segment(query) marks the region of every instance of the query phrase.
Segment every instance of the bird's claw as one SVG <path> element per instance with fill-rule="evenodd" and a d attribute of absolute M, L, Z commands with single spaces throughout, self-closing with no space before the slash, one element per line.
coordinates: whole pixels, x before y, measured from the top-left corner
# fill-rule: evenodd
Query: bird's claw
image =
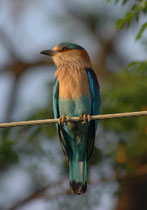
<path fill-rule="evenodd" d="M 80 119 L 82 122 L 82 126 L 84 123 L 85 125 L 87 121 L 90 122 L 91 118 L 89 114 L 83 114 L 81 116 L 80 114 Z"/>
<path fill-rule="evenodd" d="M 69 116 L 63 116 L 59 118 L 58 123 L 59 125 L 64 124 L 65 124 L 70 120 Z"/>
<path fill-rule="evenodd" d="M 90 122 L 91 121 L 91 117 L 88 113 L 87 118 L 88 122 Z"/>

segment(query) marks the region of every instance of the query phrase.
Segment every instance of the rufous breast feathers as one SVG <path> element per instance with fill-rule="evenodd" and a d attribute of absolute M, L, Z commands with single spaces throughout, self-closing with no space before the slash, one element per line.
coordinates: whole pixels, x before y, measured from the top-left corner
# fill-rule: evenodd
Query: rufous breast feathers
<path fill-rule="evenodd" d="M 88 76 L 86 72 L 87 71 L 77 72 L 69 71 L 69 72 L 65 74 L 58 78 L 59 80 L 59 97 L 62 98 L 68 99 L 70 100 L 74 100 L 76 98 L 80 98 L 78 97 L 86 95 L 90 96 L 90 90 L 89 85 Z"/>

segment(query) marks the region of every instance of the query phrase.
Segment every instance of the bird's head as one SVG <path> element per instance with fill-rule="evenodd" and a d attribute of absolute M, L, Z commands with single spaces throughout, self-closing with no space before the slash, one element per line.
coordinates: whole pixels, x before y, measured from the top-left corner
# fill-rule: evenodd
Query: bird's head
<path fill-rule="evenodd" d="M 64 65 L 68 64 L 66 65 L 81 64 L 79 63 L 84 64 L 88 67 L 92 66 L 91 65 L 90 59 L 88 55 L 88 54 L 84 48 L 79 45 L 72 43 L 67 42 L 63 42 L 57 45 L 51 50 L 45 50 L 40 52 L 40 53 L 45 55 L 50 56 L 53 58 L 54 63 L 58 66 L 63 65 Z"/>

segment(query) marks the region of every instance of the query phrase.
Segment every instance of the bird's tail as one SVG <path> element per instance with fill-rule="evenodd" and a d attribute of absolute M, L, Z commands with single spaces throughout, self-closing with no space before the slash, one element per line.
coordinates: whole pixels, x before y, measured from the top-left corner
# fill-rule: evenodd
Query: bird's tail
<path fill-rule="evenodd" d="M 74 193 L 79 195 L 85 193 L 87 188 L 87 161 L 85 160 L 80 162 L 78 161 L 69 161 L 69 171 L 70 181 L 70 185 L 71 189 Z"/>

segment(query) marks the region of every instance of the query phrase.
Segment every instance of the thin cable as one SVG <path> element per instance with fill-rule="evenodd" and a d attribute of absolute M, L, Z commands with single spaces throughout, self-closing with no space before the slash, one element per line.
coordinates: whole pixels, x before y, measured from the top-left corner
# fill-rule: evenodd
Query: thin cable
<path fill-rule="evenodd" d="M 110 114 L 98 115 L 94 115 L 90 116 L 90 120 L 95 120 L 99 119 L 97 120 L 108 119 L 117 118 L 128 117 L 132 117 L 147 116 L 147 111 L 139 111 L 137 112 L 130 112 L 122 113 Z M 57 119 L 52 119 L 36 120 L 26 121 L 14 122 L 4 123 L 0 123 L 0 128 L 15 127 L 19 126 L 36 125 L 46 124 L 53 123 L 57 123 L 59 122 L 59 118 Z M 68 119 L 66 118 L 65 122 L 83 121 L 81 119 L 81 117 L 71 117 Z"/>

